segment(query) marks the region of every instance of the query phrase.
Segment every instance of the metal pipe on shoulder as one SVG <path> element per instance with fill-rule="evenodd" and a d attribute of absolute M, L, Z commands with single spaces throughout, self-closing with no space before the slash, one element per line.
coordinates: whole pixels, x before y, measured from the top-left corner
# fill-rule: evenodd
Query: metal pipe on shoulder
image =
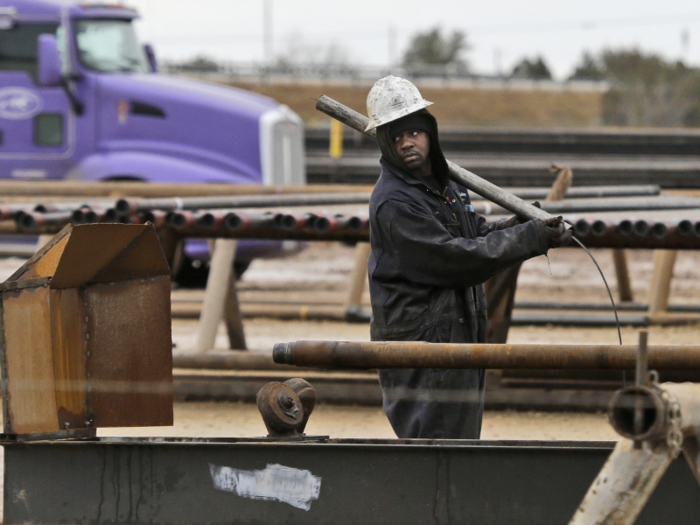
<path fill-rule="evenodd" d="M 550 214 L 509 193 L 469 171 L 448 160 L 448 166 L 451 179 L 485 198 L 526 219 L 543 219 L 552 218 Z M 367 117 L 323 94 L 317 101 L 316 108 L 326 114 L 371 137 L 376 138 L 376 134 L 374 130 L 367 132 L 365 130 L 369 121 Z"/>

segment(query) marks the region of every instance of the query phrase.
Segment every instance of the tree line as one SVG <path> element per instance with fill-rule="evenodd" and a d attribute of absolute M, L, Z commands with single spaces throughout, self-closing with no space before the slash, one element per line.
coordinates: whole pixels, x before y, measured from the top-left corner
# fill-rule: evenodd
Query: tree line
<path fill-rule="evenodd" d="M 673 126 L 700 127 L 700 68 L 690 67 L 679 61 L 669 61 L 653 53 L 646 53 L 638 49 L 608 49 L 597 53 L 584 52 L 568 80 L 606 81 L 610 87 L 603 95 L 602 110 L 602 120 L 604 124 L 622 126 Z M 445 35 L 439 27 L 414 35 L 403 58 L 403 66 L 409 71 L 431 65 L 457 68 L 466 73 L 470 69 L 464 56 L 469 47 L 465 34 L 459 30 Z M 552 74 L 543 57 L 537 56 L 533 58 L 522 58 L 506 77 L 539 80 L 552 79 Z"/>

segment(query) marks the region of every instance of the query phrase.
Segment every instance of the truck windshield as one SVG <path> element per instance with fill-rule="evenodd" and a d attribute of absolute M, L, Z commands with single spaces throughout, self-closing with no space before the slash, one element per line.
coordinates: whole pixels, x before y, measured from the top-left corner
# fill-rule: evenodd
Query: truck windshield
<path fill-rule="evenodd" d="M 102 72 L 148 72 L 148 67 L 145 55 L 139 43 L 131 21 L 125 20 L 83 19 L 76 22 L 76 39 L 81 62 L 90 69 Z"/>

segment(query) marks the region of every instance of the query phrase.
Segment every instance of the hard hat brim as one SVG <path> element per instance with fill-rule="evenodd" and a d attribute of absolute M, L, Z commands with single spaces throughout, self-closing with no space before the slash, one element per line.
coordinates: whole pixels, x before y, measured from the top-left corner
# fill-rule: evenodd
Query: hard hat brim
<path fill-rule="evenodd" d="M 368 132 L 376 128 L 394 121 L 416 112 L 429 106 L 435 103 L 423 99 L 418 103 L 403 109 L 399 110 L 384 118 L 375 120 L 371 118 L 364 132 Z"/>

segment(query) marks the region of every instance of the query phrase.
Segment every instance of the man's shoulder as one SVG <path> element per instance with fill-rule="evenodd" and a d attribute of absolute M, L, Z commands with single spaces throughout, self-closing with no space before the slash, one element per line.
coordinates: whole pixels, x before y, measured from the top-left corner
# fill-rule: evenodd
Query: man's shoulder
<path fill-rule="evenodd" d="M 375 186 L 370 199 L 370 207 L 375 209 L 388 201 L 411 203 L 419 201 L 423 198 L 422 192 L 419 186 L 408 183 L 390 170 L 383 169 L 381 174 Z"/>

